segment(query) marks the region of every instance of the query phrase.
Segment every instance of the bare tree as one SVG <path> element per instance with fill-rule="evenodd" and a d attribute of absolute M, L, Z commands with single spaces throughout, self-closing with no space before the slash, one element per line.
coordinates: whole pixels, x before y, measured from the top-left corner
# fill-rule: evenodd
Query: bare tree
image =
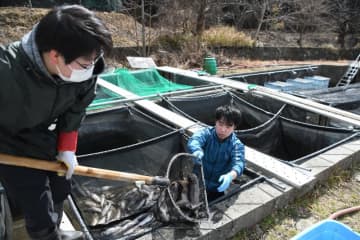
<path fill-rule="evenodd" d="M 329 19 L 331 19 L 334 27 L 334 31 L 338 34 L 337 39 L 339 44 L 341 48 L 345 48 L 345 36 L 355 33 L 359 33 L 360 23 L 360 2 L 351 0 L 328 0 L 329 11 L 330 15 Z"/>
<path fill-rule="evenodd" d="M 138 54 L 142 56 L 147 56 L 150 51 L 150 49 L 152 38 L 151 29 L 153 21 L 151 20 L 156 17 L 157 17 L 158 13 L 152 11 L 153 7 L 160 3 L 161 0 L 121 0 L 121 7 L 119 11 L 124 13 L 133 17 L 133 31 L 127 34 L 133 34 L 132 38 L 138 48 Z M 111 1 L 119 4 L 119 0 Z"/>
<path fill-rule="evenodd" d="M 258 22 L 258 26 L 254 36 L 255 41 L 256 40 L 258 39 L 258 35 L 264 22 L 265 22 L 265 13 L 268 8 L 269 4 L 270 3 L 266 0 L 262 0 L 262 3 L 258 4 L 260 5 L 260 11 L 255 11 L 258 13 L 257 16 Z"/>
<path fill-rule="evenodd" d="M 206 27 L 210 24 L 209 19 L 217 19 L 223 14 L 217 10 L 222 6 L 223 0 L 181 0 L 164 0 L 163 4 L 161 7 L 161 23 L 168 23 L 167 26 L 172 29 L 173 32 L 178 32 L 178 31 L 191 34 L 195 36 L 201 36 Z"/>
<path fill-rule="evenodd" d="M 323 30 L 330 26 L 328 22 L 325 17 L 328 13 L 328 8 L 326 4 L 326 0 L 294 0 L 290 1 L 283 1 L 282 6 L 287 8 L 286 13 L 280 18 L 285 24 L 288 29 L 299 34 L 299 39 L 298 37 L 297 43 L 299 47 L 303 47 L 303 43 L 304 35 L 308 32 L 313 32 L 319 30 Z"/>

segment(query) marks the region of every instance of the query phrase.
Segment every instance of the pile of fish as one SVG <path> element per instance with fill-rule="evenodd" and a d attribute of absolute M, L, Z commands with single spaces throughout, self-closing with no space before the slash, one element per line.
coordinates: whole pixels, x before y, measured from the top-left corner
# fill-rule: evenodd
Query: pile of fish
<path fill-rule="evenodd" d="M 121 222 L 120 223 L 113 226 L 107 228 L 99 234 L 99 238 L 102 238 L 109 239 L 109 237 L 115 238 L 126 239 L 133 239 L 140 236 L 152 231 L 155 227 L 156 222 L 155 221 L 154 216 L 152 212 L 146 212 L 137 216 L 136 218 L 132 219 L 128 219 Z"/>
<path fill-rule="evenodd" d="M 117 190 L 116 188 L 110 187 L 102 187 L 101 193 L 96 193 L 100 191 L 86 188 L 82 188 L 81 193 L 81 197 L 77 202 L 79 209 L 80 209 L 85 220 L 89 226 L 104 225 L 114 221 L 120 220 L 145 211 L 149 209 L 157 203 L 161 191 L 158 186 L 146 185 L 142 185 L 133 188 L 126 192 Z"/>
<path fill-rule="evenodd" d="M 113 239 L 111 238 L 131 239 L 144 234 L 164 223 L 185 222 L 194 219 L 202 219 L 207 217 L 203 210 L 206 204 L 201 196 L 203 193 L 196 174 L 191 173 L 179 180 L 173 181 L 168 188 L 162 188 L 152 185 L 138 185 L 126 191 L 114 188 L 109 186 L 98 189 L 82 186 L 78 191 L 77 204 L 87 225 L 91 227 L 94 234 L 100 239 Z M 101 192 L 101 194 L 96 194 L 96 192 Z M 79 202 L 79 196 L 82 198 Z"/>

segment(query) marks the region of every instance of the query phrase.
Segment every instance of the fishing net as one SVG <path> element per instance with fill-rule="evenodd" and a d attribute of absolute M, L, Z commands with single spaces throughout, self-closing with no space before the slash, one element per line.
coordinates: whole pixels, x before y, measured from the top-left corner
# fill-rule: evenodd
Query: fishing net
<path fill-rule="evenodd" d="M 165 222 L 168 215 L 177 216 L 169 218 L 169 222 L 186 221 L 196 221 L 208 216 L 206 197 L 203 192 L 205 188 L 202 179 L 192 174 L 192 161 L 190 155 L 175 155 L 180 152 L 184 152 L 184 143 L 187 139 L 180 130 L 175 130 L 163 123 L 147 115 L 134 107 L 125 107 L 118 109 L 108 110 L 88 115 L 79 130 L 78 160 L 81 165 L 125 172 L 129 172 L 151 176 L 169 176 L 173 185 L 178 184 L 177 192 L 181 195 L 191 192 L 192 194 L 187 197 L 189 204 L 185 203 L 177 207 L 177 198 L 173 197 L 175 204 L 168 199 L 168 195 L 171 191 L 166 188 L 154 185 L 134 184 L 134 183 L 79 176 L 74 176 L 72 195 L 76 207 L 83 221 L 90 231 L 94 239 L 116 239 L 121 238 L 130 239 L 152 230 Z M 162 202 L 166 202 L 165 206 Z"/>
<path fill-rule="evenodd" d="M 94 100 L 92 102 L 87 109 L 88 111 L 90 110 L 101 109 L 112 106 L 112 104 L 108 104 L 109 102 L 117 100 L 124 99 L 121 95 L 119 95 L 108 89 L 99 85 L 97 85 L 96 88 L 96 96 Z"/>
<path fill-rule="evenodd" d="M 105 220 L 107 215 L 111 216 L 114 211 L 118 213 L 121 211 L 134 211 L 142 209 L 138 213 L 119 221 L 105 222 L 97 222 L 95 226 L 90 226 L 92 236 L 96 239 L 132 239 L 152 231 L 166 224 L 173 223 L 197 222 L 208 219 L 210 214 L 207 201 L 204 181 L 204 177 L 201 166 L 196 166 L 200 170 L 197 174 L 193 173 L 195 167 L 192 160 L 192 155 L 185 153 L 179 153 L 174 155 L 168 164 L 166 175 L 170 180 L 171 184 L 166 188 L 162 188 L 155 186 L 143 185 L 138 185 L 126 192 L 119 198 L 120 204 L 115 206 L 114 201 L 110 201 L 104 196 L 105 200 L 101 199 L 94 199 L 100 204 L 103 200 L 104 206 L 99 213 Z M 88 193 L 88 197 L 92 198 Z M 93 208 L 91 205 L 87 207 Z M 145 204 L 148 207 L 144 208 Z"/>
<path fill-rule="evenodd" d="M 197 222 L 209 218 L 209 212 L 203 171 L 202 166 L 196 165 L 193 164 L 192 155 L 185 153 L 176 154 L 171 160 L 168 167 L 166 176 L 170 179 L 171 184 L 167 189 L 160 194 L 160 197 L 155 209 L 156 216 L 159 221 L 169 223 L 190 221 L 191 222 Z"/>
<path fill-rule="evenodd" d="M 360 88 L 360 82 L 355 84 L 351 84 L 346 87 L 336 87 L 318 90 L 308 91 L 301 91 L 295 92 L 295 94 L 304 97 L 310 98 L 316 101 L 330 105 L 336 107 L 343 109 L 350 110 L 358 107 L 360 103 L 360 98 L 359 94 Z"/>
<path fill-rule="evenodd" d="M 192 86 L 181 84 L 176 83 L 168 80 L 160 75 L 156 69 L 149 69 L 134 71 L 131 72 L 126 69 L 120 68 L 111 73 L 100 75 L 100 79 L 101 78 L 111 83 L 127 90 L 139 96 L 146 96 L 161 93 L 169 92 L 179 90 L 191 89 Z"/>
<path fill-rule="evenodd" d="M 304 123 L 298 120 L 289 119 L 283 116 L 283 113 L 290 114 L 294 117 L 298 116 L 302 119 L 308 113 L 303 113 L 300 108 L 288 110 L 289 105 L 281 105 L 277 103 L 271 104 L 275 101 L 266 99 L 253 97 L 252 102 L 243 99 L 243 95 L 230 92 L 220 92 L 209 94 L 199 94 L 191 96 L 175 97 L 164 98 L 159 104 L 178 113 L 191 118 L 195 121 L 199 121 L 207 125 L 213 126 L 215 123 L 215 110 L 218 106 L 226 104 L 232 105 L 242 113 L 242 117 L 240 125 L 236 131 L 238 137 L 244 144 L 264 153 L 283 160 L 291 161 L 308 156 L 311 157 L 317 152 L 353 135 L 355 131 L 350 129 L 327 127 Z M 270 106 L 267 110 L 261 109 L 258 105 Z M 266 100 L 266 103 L 261 103 Z"/>

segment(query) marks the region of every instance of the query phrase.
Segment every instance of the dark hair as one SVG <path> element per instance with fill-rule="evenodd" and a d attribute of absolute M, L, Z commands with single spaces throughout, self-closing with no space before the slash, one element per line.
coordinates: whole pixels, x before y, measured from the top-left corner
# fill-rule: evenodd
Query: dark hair
<path fill-rule="evenodd" d="M 226 123 L 227 125 L 232 126 L 230 125 L 235 125 L 235 127 L 239 127 L 241 120 L 241 112 L 237 109 L 229 105 L 224 105 L 226 106 L 221 106 L 217 108 L 215 113 L 215 117 L 217 121 L 223 119 Z"/>
<path fill-rule="evenodd" d="M 36 29 L 35 36 L 35 40 L 39 50 L 41 53 L 54 49 L 64 56 L 66 63 L 70 63 L 75 59 L 82 56 L 90 56 L 95 51 L 99 53 L 101 48 L 108 53 L 111 50 L 112 44 L 111 34 L 102 21 L 91 11 L 79 5 L 65 5 L 63 6 L 56 7 L 41 19 Z"/>

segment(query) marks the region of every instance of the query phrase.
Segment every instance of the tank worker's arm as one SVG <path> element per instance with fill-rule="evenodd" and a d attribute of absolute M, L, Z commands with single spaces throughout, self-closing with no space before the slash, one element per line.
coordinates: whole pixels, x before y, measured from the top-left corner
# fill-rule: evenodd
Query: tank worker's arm
<path fill-rule="evenodd" d="M 223 192 L 228 189 L 232 181 L 243 173 L 245 167 L 244 150 L 244 146 L 238 139 L 234 144 L 231 154 L 232 168 L 233 169 L 229 172 L 220 176 L 218 181 L 222 184 L 217 188 L 218 192 Z"/>
<path fill-rule="evenodd" d="M 204 155 L 204 151 L 203 148 L 205 145 L 206 141 L 210 134 L 210 131 L 207 129 L 203 129 L 193 134 L 191 138 L 189 140 L 187 145 L 189 152 L 195 156 L 194 161 L 195 164 L 200 164 L 202 163 L 202 159 Z"/>

